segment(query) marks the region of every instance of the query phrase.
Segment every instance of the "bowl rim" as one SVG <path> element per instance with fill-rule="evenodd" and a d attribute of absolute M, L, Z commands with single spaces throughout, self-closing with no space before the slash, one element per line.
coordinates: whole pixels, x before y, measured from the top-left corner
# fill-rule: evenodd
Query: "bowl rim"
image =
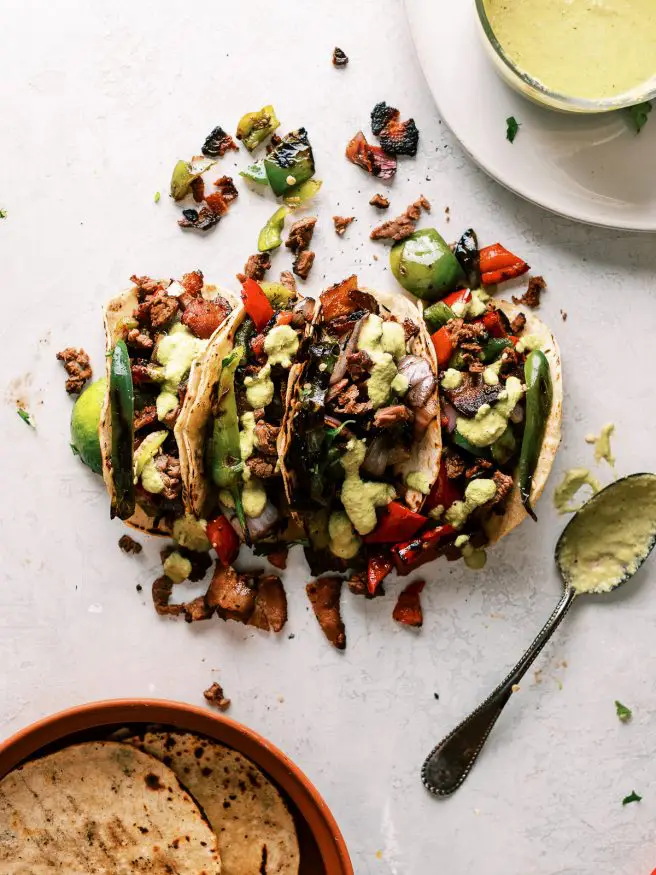
<path fill-rule="evenodd" d="M 158 699 L 123 698 L 94 701 L 62 710 L 33 722 L 0 743 L 0 780 L 19 764 L 49 744 L 61 741 L 71 734 L 119 723 L 161 723 L 204 734 L 243 753 L 265 771 L 289 796 L 306 822 L 317 844 L 328 875 L 354 875 L 354 869 L 342 834 L 327 804 L 311 781 L 286 754 L 254 730 L 226 716 L 212 713 L 198 706 L 172 700 Z M 222 726 L 221 738 L 217 737 L 217 726 Z"/>
<path fill-rule="evenodd" d="M 651 78 L 629 90 L 613 97 L 593 99 L 576 97 L 552 90 L 530 75 L 513 61 L 497 38 L 488 16 L 486 8 L 486 0 L 474 0 L 479 23 L 487 43 L 504 67 L 504 75 L 519 80 L 515 87 L 521 87 L 522 92 L 542 104 L 565 111 L 584 113 L 600 113 L 618 110 L 652 100 L 656 97 L 656 72 Z"/>

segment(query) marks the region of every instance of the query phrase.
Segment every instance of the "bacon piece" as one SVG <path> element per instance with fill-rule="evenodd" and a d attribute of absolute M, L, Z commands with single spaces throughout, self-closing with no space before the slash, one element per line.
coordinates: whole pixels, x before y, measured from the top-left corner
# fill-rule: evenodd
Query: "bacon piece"
<path fill-rule="evenodd" d="M 396 158 L 387 154 L 379 147 L 370 145 L 360 130 L 351 140 L 346 147 L 346 157 L 353 163 L 359 166 L 370 174 L 381 179 L 386 180 L 393 178 L 396 172 L 397 166 Z"/>
<path fill-rule="evenodd" d="M 182 314 L 181 321 L 197 337 L 203 339 L 209 339 L 216 330 L 224 321 L 231 309 L 229 303 L 221 296 L 211 301 L 200 297 L 192 300 Z"/>

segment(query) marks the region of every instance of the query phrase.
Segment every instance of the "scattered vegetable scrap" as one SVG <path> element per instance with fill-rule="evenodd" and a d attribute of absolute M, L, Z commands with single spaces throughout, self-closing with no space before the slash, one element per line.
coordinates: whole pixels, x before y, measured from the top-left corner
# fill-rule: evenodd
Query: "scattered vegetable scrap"
<path fill-rule="evenodd" d="M 349 60 L 348 56 L 344 52 L 341 48 L 335 47 L 333 51 L 332 58 L 332 62 L 334 66 L 339 68 L 344 67 L 348 64 Z"/>
<path fill-rule="evenodd" d="M 349 217 L 337 216 L 333 216 L 333 221 L 335 228 L 336 233 L 340 236 L 343 236 L 348 226 L 355 220 L 354 216 Z"/>
<path fill-rule="evenodd" d="M 416 224 L 420 217 L 422 208 L 425 212 L 429 212 L 431 208 L 430 203 L 422 194 L 420 198 L 408 207 L 405 212 L 396 218 L 385 222 L 371 231 L 370 238 L 373 240 L 386 239 L 395 241 L 399 241 L 408 237 L 416 231 Z"/>
<path fill-rule="evenodd" d="M 370 199 L 369 204 L 381 210 L 385 210 L 389 208 L 390 202 L 388 198 L 381 194 L 377 193 Z"/>
<path fill-rule="evenodd" d="M 297 195 L 299 187 L 313 177 L 315 172 L 315 166 L 313 152 L 305 128 L 300 128 L 285 136 L 276 148 L 271 151 L 263 160 L 264 170 L 269 185 L 276 196 Z"/>
<path fill-rule="evenodd" d="M 393 619 L 400 623 L 417 628 L 421 627 L 423 623 L 423 614 L 420 599 L 420 595 L 425 585 L 425 581 L 420 580 L 410 583 L 400 594 L 393 612 Z"/>
<path fill-rule="evenodd" d="M 125 554 L 138 554 L 142 552 L 142 545 L 127 534 L 121 536 L 118 542 L 119 547 Z"/>
<path fill-rule="evenodd" d="M 627 110 L 633 127 L 634 127 L 636 134 L 639 134 L 646 123 L 652 110 L 652 102 L 644 102 L 630 107 Z"/>
<path fill-rule="evenodd" d="M 236 134 L 237 139 L 243 142 L 249 152 L 253 151 L 281 125 L 272 105 L 267 105 L 258 112 L 251 112 L 244 115 L 238 123 Z"/>
<path fill-rule="evenodd" d="M 506 118 L 507 131 L 506 132 L 506 139 L 511 143 L 513 143 L 516 137 L 519 130 L 520 125 L 513 116 Z"/>
<path fill-rule="evenodd" d="M 360 130 L 351 140 L 346 147 L 346 156 L 350 161 L 363 169 L 370 174 L 384 180 L 393 179 L 397 169 L 397 163 L 395 157 L 386 153 L 382 148 L 368 144 L 364 135 Z"/>
<path fill-rule="evenodd" d="M 238 151 L 238 147 L 231 136 L 220 126 L 216 126 L 206 138 L 201 150 L 203 155 L 207 157 L 223 157 L 228 150 Z"/>
<path fill-rule="evenodd" d="M 161 194 L 159 191 L 157 191 L 154 196 L 154 201 L 155 203 L 159 203 L 160 202 Z"/>
<path fill-rule="evenodd" d="M 532 309 L 536 309 L 540 306 L 541 294 L 546 288 L 546 282 L 542 276 L 538 276 L 529 278 L 529 284 L 525 293 L 518 297 L 513 295 L 512 299 L 515 304 L 527 306 Z"/>
<path fill-rule="evenodd" d="M 529 270 L 530 266 L 520 258 L 511 253 L 498 243 L 480 249 L 480 264 L 481 281 L 484 286 L 493 285 L 521 276 Z"/>
<path fill-rule="evenodd" d="M 269 219 L 259 233 L 258 242 L 258 250 L 262 252 L 271 251 L 281 246 L 282 241 L 282 232 L 286 216 L 289 214 L 289 207 L 283 206 L 278 208 L 274 214 Z"/>
<path fill-rule="evenodd" d="M 63 363 L 68 376 L 66 383 L 66 391 L 70 394 L 79 394 L 84 387 L 87 381 L 91 379 L 92 373 L 89 357 L 83 349 L 78 349 L 70 347 L 57 353 L 56 358 Z"/>
<path fill-rule="evenodd" d="M 231 702 L 231 700 L 225 697 L 223 687 L 215 681 L 209 688 L 205 690 L 203 694 L 208 703 L 216 707 L 221 711 L 225 711 L 229 709 Z"/>
<path fill-rule="evenodd" d="M 631 793 L 622 800 L 622 805 L 624 806 L 631 803 L 638 802 L 642 801 L 642 797 L 633 790 Z"/>
<path fill-rule="evenodd" d="M 0 219 L 6 219 L 8 214 L 6 209 L 0 209 Z"/>
<path fill-rule="evenodd" d="M 336 648 L 342 650 L 346 648 L 346 636 L 345 629 L 340 612 L 340 600 L 342 581 L 338 578 L 321 578 L 309 583 L 306 587 L 306 591 L 318 622 L 328 641 Z"/>
<path fill-rule="evenodd" d="M 621 722 L 627 722 L 631 719 L 632 715 L 632 710 L 624 705 L 620 701 L 615 700 L 616 713 L 618 718 Z"/>
<path fill-rule="evenodd" d="M 30 413 L 23 408 L 18 406 L 17 411 L 18 416 L 30 427 L 35 430 L 35 426 L 30 414 Z"/>
<path fill-rule="evenodd" d="M 170 195 L 176 201 L 183 200 L 191 191 L 191 187 L 194 180 L 200 178 L 202 174 L 211 168 L 215 162 L 208 160 L 201 156 L 194 156 L 189 163 L 180 159 L 176 164 L 172 174 L 170 186 Z"/>
<path fill-rule="evenodd" d="M 371 123 L 372 131 L 379 139 L 383 150 L 390 155 L 400 155 L 415 156 L 417 151 L 419 136 L 419 132 L 413 118 L 403 121 L 399 121 L 400 113 L 396 108 L 388 106 L 384 101 L 377 104 L 371 112 Z"/>

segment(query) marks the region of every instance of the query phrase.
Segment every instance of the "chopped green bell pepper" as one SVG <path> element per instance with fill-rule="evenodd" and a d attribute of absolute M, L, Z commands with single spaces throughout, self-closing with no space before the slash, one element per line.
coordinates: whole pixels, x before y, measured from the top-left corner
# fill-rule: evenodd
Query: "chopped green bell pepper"
<path fill-rule="evenodd" d="M 440 328 L 447 324 L 451 320 L 456 318 L 454 313 L 448 305 L 442 301 L 438 301 L 426 309 L 423 313 L 424 320 L 430 334 L 434 333 Z"/>
<path fill-rule="evenodd" d="M 114 493 L 112 497 L 111 516 L 126 520 L 135 512 L 135 497 L 133 467 L 134 423 L 134 393 L 130 360 L 125 342 L 121 340 L 114 346 L 110 368 L 109 393 L 111 420 L 111 458 Z"/>
<path fill-rule="evenodd" d="M 315 168 L 312 148 L 307 137 L 307 132 L 303 127 L 287 135 L 277 147 L 264 158 L 264 165 L 269 183 L 276 196 L 289 195 L 289 190 L 311 178 L 314 174 Z"/>
<path fill-rule="evenodd" d="M 191 184 L 205 172 L 211 168 L 216 162 L 204 159 L 199 159 L 191 162 L 180 160 L 176 163 L 172 174 L 170 186 L 170 194 L 175 201 L 179 201 L 188 195 L 191 189 Z"/>
<path fill-rule="evenodd" d="M 268 180 L 263 159 L 252 164 L 245 169 L 239 172 L 239 175 L 255 183 L 262 185 L 268 185 Z"/>
<path fill-rule="evenodd" d="M 429 228 L 417 231 L 393 246 L 390 253 L 390 265 L 394 275 L 403 288 L 422 299 L 434 301 L 453 291 L 466 281 L 464 271 L 448 245 L 435 229 Z"/>
<path fill-rule="evenodd" d="M 480 355 L 482 362 L 487 364 L 497 360 L 505 348 L 511 348 L 513 345 L 512 341 L 508 338 L 498 338 L 492 337 L 485 344 Z"/>
<path fill-rule="evenodd" d="M 259 233 L 258 242 L 258 250 L 261 252 L 271 251 L 278 248 L 282 242 L 282 231 L 285 219 L 289 212 L 289 208 L 283 205 L 271 216 Z"/>
<path fill-rule="evenodd" d="M 237 127 L 236 137 L 243 142 L 250 153 L 275 131 L 280 125 L 272 105 L 267 105 L 257 112 L 246 113 L 240 120 Z"/>
<path fill-rule="evenodd" d="M 283 198 L 284 203 L 293 208 L 294 208 L 316 196 L 322 185 L 322 180 L 309 179 L 304 182 L 295 185 L 287 191 Z"/>

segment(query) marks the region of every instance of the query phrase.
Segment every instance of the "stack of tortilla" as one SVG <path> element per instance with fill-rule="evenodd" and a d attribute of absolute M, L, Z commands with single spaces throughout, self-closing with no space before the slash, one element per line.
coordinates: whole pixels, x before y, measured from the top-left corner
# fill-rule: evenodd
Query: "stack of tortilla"
<path fill-rule="evenodd" d="M 71 875 L 133 875 L 141 872 L 156 875 L 297 875 L 299 869 L 299 848 L 293 819 L 279 792 L 254 764 L 236 752 L 209 739 L 183 731 L 153 730 L 123 741 L 96 741 L 73 745 L 20 766 L 0 781 L 0 871 L 5 875 L 44 875 L 55 872 Z"/>

